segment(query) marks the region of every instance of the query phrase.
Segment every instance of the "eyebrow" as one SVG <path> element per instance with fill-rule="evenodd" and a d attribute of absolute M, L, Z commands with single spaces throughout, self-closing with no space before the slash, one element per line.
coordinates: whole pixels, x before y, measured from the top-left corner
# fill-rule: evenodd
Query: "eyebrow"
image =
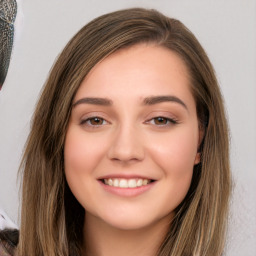
<path fill-rule="evenodd" d="M 165 102 L 173 102 L 177 103 L 181 105 L 187 110 L 188 110 L 188 108 L 184 102 L 182 100 L 175 96 L 169 95 L 171 96 L 156 96 L 148 97 L 143 100 L 143 104 L 146 105 L 152 105 Z"/>
<path fill-rule="evenodd" d="M 75 102 L 72 106 L 75 107 L 80 104 L 88 104 L 97 105 L 108 106 L 113 105 L 113 103 L 110 99 L 104 98 L 88 97 L 80 99 L 79 100 Z"/>
<path fill-rule="evenodd" d="M 172 95 L 168 96 L 156 96 L 146 97 L 143 101 L 143 105 L 152 105 L 165 102 L 172 102 L 177 103 L 181 105 L 186 109 L 188 110 L 187 106 L 186 105 L 182 100 L 175 96 L 170 96 Z M 73 104 L 72 106 L 75 107 L 80 104 L 88 104 L 105 106 L 109 106 L 113 105 L 113 104 L 112 100 L 105 98 L 90 97 L 87 97 L 80 99 Z"/>

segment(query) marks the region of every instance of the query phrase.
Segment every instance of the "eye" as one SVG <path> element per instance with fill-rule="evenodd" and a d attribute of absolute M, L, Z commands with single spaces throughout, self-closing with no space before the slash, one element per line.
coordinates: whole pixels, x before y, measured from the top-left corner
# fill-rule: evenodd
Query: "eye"
<path fill-rule="evenodd" d="M 155 117 L 151 119 L 148 121 L 146 122 L 148 123 L 159 126 L 164 126 L 172 124 L 177 124 L 177 120 L 170 118 L 159 116 L 157 117 Z"/>
<path fill-rule="evenodd" d="M 84 124 L 90 126 L 98 126 L 105 125 L 107 123 L 106 120 L 100 117 L 96 117 L 98 116 L 95 117 L 91 117 L 81 121 L 81 124 Z"/>

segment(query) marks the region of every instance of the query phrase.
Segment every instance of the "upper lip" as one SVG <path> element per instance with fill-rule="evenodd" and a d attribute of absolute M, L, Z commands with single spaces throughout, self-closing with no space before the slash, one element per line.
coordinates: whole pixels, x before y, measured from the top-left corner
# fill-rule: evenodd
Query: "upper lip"
<path fill-rule="evenodd" d="M 107 179 L 112 179 L 110 178 L 115 179 L 115 178 L 118 179 L 141 179 L 156 180 L 152 178 L 152 177 L 140 175 L 134 174 L 109 174 L 107 175 L 103 175 L 99 177 L 98 176 L 98 180 Z"/>

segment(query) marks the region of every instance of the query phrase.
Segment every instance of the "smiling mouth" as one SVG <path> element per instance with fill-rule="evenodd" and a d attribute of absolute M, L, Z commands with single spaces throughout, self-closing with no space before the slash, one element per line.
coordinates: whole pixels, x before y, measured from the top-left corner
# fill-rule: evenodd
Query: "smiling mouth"
<path fill-rule="evenodd" d="M 145 186 L 153 182 L 154 182 L 154 180 L 146 179 L 126 179 L 120 178 L 122 179 L 116 178 L 109 178 L 107 179 L 101 179 L 101 183 L 102 182 L 106 185 L 114 187 L 125 188 L 135 188 Z"/>

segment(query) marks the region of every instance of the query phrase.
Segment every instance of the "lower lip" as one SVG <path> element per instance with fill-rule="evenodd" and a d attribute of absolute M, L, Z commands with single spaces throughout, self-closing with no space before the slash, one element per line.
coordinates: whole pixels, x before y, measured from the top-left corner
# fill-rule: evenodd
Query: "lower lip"
<path fill-rule="evenodd" d="M 101 181 L 99 181 L 99 182 L 106 191 L 119 196 L 128 197 L 134 197 L 140 195 L 149 190 L 155 185 L 156 181 L 155 181 L 143 186 L 134 188 L 123 188 L 111 186 L 105 184 Z"/>

